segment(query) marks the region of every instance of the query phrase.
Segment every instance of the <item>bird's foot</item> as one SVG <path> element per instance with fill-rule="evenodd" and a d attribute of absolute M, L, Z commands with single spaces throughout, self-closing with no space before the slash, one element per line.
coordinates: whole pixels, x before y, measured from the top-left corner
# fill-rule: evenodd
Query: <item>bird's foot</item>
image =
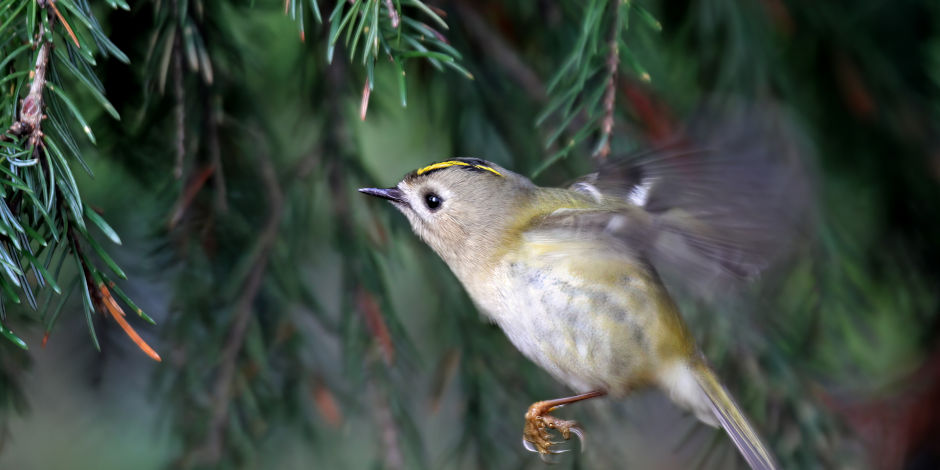
<path fill-rule="evenodd" d="M 576 421 L 559 419 L 549 414 L 555 406 L 550 402 L 539 402 L 532 405 L 526 413 L 523 440 L 523 444 L 527 450 L 538 453 L 543 460 L 547 460 L 552 456 L 571 450 L 566 448 L 560 449 L 554 447 L 570 439 L 572 433 L 577 436 L 583 450 L 585 441 L 583 430 Z M 565 441 L 552 440 L 551 430 L 556 430 Z"/>

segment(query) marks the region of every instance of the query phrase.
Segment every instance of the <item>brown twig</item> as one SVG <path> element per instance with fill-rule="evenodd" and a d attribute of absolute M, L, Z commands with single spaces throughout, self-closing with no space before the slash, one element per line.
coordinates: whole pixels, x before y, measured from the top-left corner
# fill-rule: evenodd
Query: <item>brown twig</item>
<path fill-rule="evenodd" d="M 48 0 L 45 4 L 52 8 L 55 14 L 62 23 L 70 37 L 78 49 L 81 47 L 79 42 L 77 38 L 69 24 L 65 19 L 56 6 L 54 0 Z"/>
<path fill-rule="evenodd" d="M 373 408 L 380 435 L 381 451 L 384 467 L 391 470 L 395 470 L 404 468 L 404 458 L 401 451 L 399 440 L 399 432 L 393 415 L 386 398 L 370 380 L 368 383 L 371 394 L 374 398 L 374 404 Z"/>
<path fill-rule="evenodd" d="M 367 110 L 371 93 L 371 89 L 369 85 L 369 81 L 367 78 L 363 88 L 361 101 L 360 106 L 360 118 L 363 122 L 366 118 Z"/>
<path fill-rule="evenodd" d="M 174 177 L 178 179 L 182 178 L 185 155 L 185 142 L 186 138 L 185 127 L 185 92 L 183 84 L 183 77 L 182 54 L 180 47 L 180 38 L 177 33 L 173 45 L 173 70 L 174 92 L 174 113 L 176 129 Z"/>
<path fill-rule="evenodd" d="M 228 210 L 225 177 L 219 142 L 218 128 L 221 123 L 221 113 L 215 104 L 215 100 L 219 97 L 213 93 L 207 93 L 207 114 L 208 118 L 207 129 L 207 139 L 208 151 L 212 165 L 215 169 L 213 180 L 215 192 L 215 206 L 220 213 L 224 213 Z"/>
<path fill-rule="evenodd" d="M 42 140 L 43 134 L 41 130 L 41 122 L 43 118 L 43 91 L 45 87 L 47 70 L 50 51 L 54 44 L 50 41 L 42 41 L 37 57 L 34 70 L 32 74 L 33 79 L 28 93 L 21 106 L 20 119 L 11 126 L 9 133 L 16 135 L 29 135 L 29 144 L 37 153 Z M 40 24 L 37 38 L 44 38 L 46 33 L 41 22 Z M 51 29 L 54 24 L 54 18 L 49 18 L 48 22 Z"/>
<path fill-rule="evenodd" d="M 615 2 L 612 7 L 615 11 L 608 44 L 608 54 L 606 62 L 607 70 L 607 80 L 605 93 L 603 98 L 604 114 L 601 123 L 601 133 L 600 137 L 602 144 L 595 152 L 593 156 L 598 164 L 604 163 L 609 155 L 611 150 L 610 141 L 614 124 L 614 116 L 617 72 L 619 65 L 619 46 L 618 42 L 621 27 L 620 20 L 620 2 Z"/>
<path fill-rule="evenodd" d="M 318 378 L 311 387 L 311 394 L 314 404 L 326 423 L 335 429 L 341 427 L 344 421 L 342 410 L 332 390 Z"/>
<path fill-rule="evenodd" d="M 125 318 L 126 315 L 124 311 L 111 294 L 107 286 L 103 283 L 98 283 L 96 287 L 96 293 L 99 299 L 98 310 L 110 313 L 112 317 L 118 324 L 125 333 L 135 344 L 140 349 L 149 357 L 155 361 L 161 362 L 162 360 L 158 353 L 144 341 L 128 322 Z"/>
<path fill-rule="evenodd" d="M 376 343 L 380 346 L 383 359 L 388 366 L 392 366 L 395 359 L 395 347 L 387 325 L 378 302 L 373 295 L 360 285 L 357 287 L 356 300 L 358 310 L 363 315 L 366 326 Z"/>
<path fill-rule="evenodd" d="M 81 275 L 85 282 L 95 310 L 104 313 L 109 313 L 125 333 L 135 344 L 142 351 L 155 361 L 160 362 L 162 357 L 146 343 L 125 319 L 126 314 L 111 294 L 107 286 L 103 283 L 96 283 L 92 268 L 88 264 L 83 252 L 79 239 L 73 227 L 69 227 L 67 231 L 68 238 L 72 245 L 72 249 L 82 269 Z"/>
<path fill-rule="evenodd" d="M 46 117 L 43 113 L 43 99 L 42 95 L 45 88 L 49 57 L 53 42 L 44 40 L 46 27 L 43 22 L 39 22 L 39 29 L 36 36 L 36 40 L 41 42 L 34 69 L 31 74 L 32 82 L 28 93 L 21 103 L 19 119 L 11 125 L 7 132 L 0 136 L 0 140 L 9 142 L 13 140 L 12 136 L 18 137 L 28 135 L 30 139 L 28 143 L 34 150 L 34 154 L 38 154 L 42 141 L 41 121 Z M 56 17 L 50 17 L 47 22 L 50 30 L 54 28 Z M 39 3 L 44 8 L 49 5 L 55 8 L 52 2 Z M 58 9 L 54 10 L 58 15 Z"/>
<path fill-rule="evenodd" d="M 171 214 L 167 225 L 170 230 L 174 229 L 183 218 L 196 196 L 202 189 L 208 180 L 217 170 L 214 165 L 208 165 L 193 173 L 188 177 L 188 181 L 184 186 Z"/>
<path fill-rule="evenodd" d="M 677 123 L 668 106 L 649 88 L 645 82 L 635 80 L 627 76 L 622 76 L 619 81 L 620 94 L 625 98 L 626 105 L 634 115 L 647 139 L 653 143 L 664 143 L 676 136 L 676 129 Z"/>
<path fill-rule="evenodd" d="M 233 395 L 233 387 L 238 356 L 244 345 L 244 340 L 252 314 L 252 305 L 260 289 L 282 218 L 284 202 L 279 182 L 270 155 L 263 152 L 259 154 L 261 178 L 268 196 L 269 216 L 257 242 L 260 248 L 253 263 L 253 268 L 246 278 L 241 295 L 237 300 L 234 309 L 234 318 L 225 344 L 221 352 L 219 371 L 213 387 L 211 414 L 205 443 L 184 458 L 184 465 L 192 461 L 215 463 L 221 458 L 224 430 L 228 420 L 228 408 Z"/>
<path fill-rule="evenodd" d="M 394 5 L 392 0 L 385 0 L 385 5 L 387 9 L 391 24 L 392 28 L 398 28 L 400 21 L 397 10 Z"/>

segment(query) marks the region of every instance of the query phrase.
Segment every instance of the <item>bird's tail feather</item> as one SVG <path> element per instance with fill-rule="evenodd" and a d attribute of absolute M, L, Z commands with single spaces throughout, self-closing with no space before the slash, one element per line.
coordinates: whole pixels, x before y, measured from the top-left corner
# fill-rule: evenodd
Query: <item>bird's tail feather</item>
<path fill-rule="evenodd" d="M 703 363 L 695 367 L 695 376 L 699 385 L 708 398 L 714 415 L 725 430 L 751 468 L 755 470 L 775 470 L 779 468 L 772 454 L 736 403 L 709 367 Z"/>

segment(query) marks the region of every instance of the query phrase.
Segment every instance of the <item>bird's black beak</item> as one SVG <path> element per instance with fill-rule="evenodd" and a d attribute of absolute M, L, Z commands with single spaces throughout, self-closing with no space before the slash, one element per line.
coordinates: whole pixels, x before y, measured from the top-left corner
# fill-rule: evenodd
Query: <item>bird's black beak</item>
<path fill-rule="evenodd" d="M 387 188 L 383 189 L 379 188 L 360 188 L 358 191 L 362 193 L 381 198 L 397 203 L 403 204 L 407 204 L 402 191 L 397 188 Z"/>

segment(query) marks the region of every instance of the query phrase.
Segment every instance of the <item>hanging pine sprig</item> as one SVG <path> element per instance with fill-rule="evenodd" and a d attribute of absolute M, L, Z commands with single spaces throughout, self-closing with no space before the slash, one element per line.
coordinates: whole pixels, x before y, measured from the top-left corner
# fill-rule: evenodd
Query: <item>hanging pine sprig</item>
<path fill-rule="evenodd" d="M 187 118 L 184 105 L 187 99 L 187 92 L 184 82 L 184 69 L 199 76 L 201 82 L 207 86 L 212 86 L 214 78 L 214 66 L 204 38 L 205 6 L 201 0 L 188 1 L 171 0 L 154 3 L 154 28 L 150 38 L 145 60 L 145 67 L 148 71 L 145 98 L 148 103 L 155 93 L 162 96 L 170 85 L 173 99 L 173 117 L 175 122 L 174 157 L 173 173 L 175 178 L 183 179 L 187 153 Z M 146 105 L 141 108 L 141 115 L 151 107 Z M 221 171 L 219 171 L 216 179 L 221 182 Z M 210 117 L 210 125 L 214 125 L 214 119 Z"/>
<path fill-rule="evenodd" d="M 569 154 L 588 138 L 596 136 L 591 156 L 599 162 L 605 160 L 610 151 L 610 141 L 613 127 L 618 73 L 623 63 L 628 64 L 636 75 L 643 81 L 651 81 L 650 75 L 635 58 L 623 38 L 630 25 L 631 13 L 638 16 L 653 30 L 659 31 L 662 27 L 648 11 L 630 1 L 616 0 L 591 0 L 584 3 L 578 36 L 567 58 L 558 69 L 548 85 L 549 101 L 536 120 L 537 127 L 544 125 L 553 117 L 551 129 L 545 143 L 546 149 L 558 148 L 555 152 L 543 161 L 534 171 L 536 175 Z"/>
<path fill-rule="evenodd" d="M 81 197 L 72 171 L 76 163 L 90 173 L 73 131 L 77 127 L 93 145 L 96 137 L 73 96 L 83 92 L 93 98 L 112 118 L 119 119 L 118 113 L 105 96 L 103 88 L 92 70 L 97 57 L 112 56 L 125 63 L 128 59 L 105 35 L 85 0 L 0 1 L 1 67 L 9 90 L 0 99 L 0 125 L 8 130 L 0 137 L 0 143 L 5 161 L 0 170 L 0 288 L 3 292 L 0 307 L 25 301 L 31 308 L 43 312 L 46 342 L 65 302 L 61 300 L 53 311 L 50 307 L 54 298 L 62 294 L 60 272 L 68 257 L 78 266 L 79 281 L 71 283 L 66 297 L 76 290 L 82 291 L 84 312 L 93 342 L 99 346 L 92 320 L 92 312 L 108 313 L 143 351 L 156 361 L 161 359 L 132 329 L 112 291 L 146 321 L 152 322 L 120 289 L 97 264 L 102 262 L 116 277 L 127 277 L 90 232 L 88 221 L 114 243 L 121 244 L 118 235 Z M 25 350 L 28 346 L 6 323 L 5 308 L 0 310 L 0 334 Z M 97 262 L 85 252 L 87 247 L 94 251 Z M 112 7 L 127 7 L 123 2 L 112 2 Z"/>
<path fill-rule="evenodd" d="M 365 68 L 367 77 L 363 87 L 359 118 L 365 119 L 371 93 L 374 88 L 374 70 L 378 59 L 384 55 L 396 70 L 401 105 L 406 107 L 407 101 L 405 63 L 410 59 L 425 59 L 439 71 L 448 66 L 472 80 L 474 76 L 457 62 L 462 59 L 460 53 L 451 46 L 441 30 L 449 29 L 442 11 L 427 5 L 419 0 L 358 0 L 351 2 L 337 1 L 328 19 L 329 29 L 327 49 L 327 62 L 332 63 L 336 48 L 341 41 L 347 51 L 350 63 L 358 63 Z M 304 24 L 304 0 L 285 0 L 285 12 L 297 21 L 302 39 L 305 39 Z M 318 0 L 308 0 L 316 22 L 322 23 Z"/>

